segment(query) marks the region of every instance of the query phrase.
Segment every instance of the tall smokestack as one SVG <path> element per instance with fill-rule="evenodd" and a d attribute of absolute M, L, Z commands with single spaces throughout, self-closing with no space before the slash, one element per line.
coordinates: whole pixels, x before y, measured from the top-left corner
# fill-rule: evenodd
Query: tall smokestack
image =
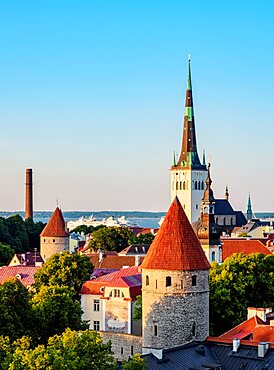
<path fill-rule="evenodd" d="M 25 219 L 31 218 L 32 220 L 33 218 L 33 192 L 32 173 L 32 169 L 26 169 L 26 189 L 25 208 Z"/>

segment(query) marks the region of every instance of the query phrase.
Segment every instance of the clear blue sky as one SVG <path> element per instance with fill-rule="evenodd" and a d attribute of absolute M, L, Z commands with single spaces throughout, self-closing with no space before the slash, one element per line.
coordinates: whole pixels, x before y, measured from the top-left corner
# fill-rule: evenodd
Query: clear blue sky
<path fill-rule="evenodd" d="M 50 210 L 55 207 L 57 195 L 64 210 L 166 210 L 169 204 L 169 170 L 174 150 L 180 151 L 187 71 L 187 54 L 191 53 L 197 139 L 200 153 L 204 147 L 211 157 L 214 194 L 217 198 L 223 196 L 225 185 L 229 185 L 231 201 L 235 208 L 245 210 L 249 190 L 251 194 L 254 211 L 274 211 L 273 185 L 274 181 L 273 161 L 274 135 L 274 29 L 273 24 L 274 4 L 270 1 L 171 1 L 43 0 L 0 1 L 0 120 L 1 130 L 0 143 L 1 183 L 0 210 L 16 210 L 24 208 L 24 174 L 26 166 L 34 169 L 35 210 Z"/>

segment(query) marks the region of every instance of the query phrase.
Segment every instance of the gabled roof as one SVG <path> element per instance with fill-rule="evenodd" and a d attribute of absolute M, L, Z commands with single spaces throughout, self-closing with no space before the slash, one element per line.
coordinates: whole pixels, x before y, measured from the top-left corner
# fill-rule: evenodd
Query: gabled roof
<path fill-rule="evenodd" d="M 147 252 L 150 246 L 150 244 L 132 244 L 121 251 L 118 255 L 121 256 L 130 256 L 141 255 L 145 255 Z"/>
<path fill-rule="evenodd" d="M 269 255 L 271 254 L 270 250 L 260 241 L 258 240 L 254 240 L 238 239 L 240 240 L 232 239 L 222 239 L 222 255 L 223 261 L 230 256 L 235 253 L 243 253 L 245 254 L 260 253 L 264 254 Z"/>
<path fill-rule="evenodd" d="M 177 197 L 176 197 L 171 205 L 165 218 L 155 238 L 150 247 L 141 267 L 145 269 L 172 270 L 206 270 L 210 268 L 210 265 L 190 223 Z"/>
<path fill-rule="evenodd" d="M 56 208 L 50 219 L 40 235 L 40 236 L 45 237 L 68 237 L 69 233 L 67 232 L 65 227 L 65 223 L 62 212 L 57 206 Z"/>
<path fill-rule="evenodd" d="M 41 256 L 39 252 L 28 252 L 20 254 L 15 254 L 11 260 L 9 265 L 13 265 L 15 264 L 14 260 L 18 261 L 18 265 L 35 266 L 35 263 L 44 263 L 44 261 Z"/>
<path fill-rule="evenodd" d="M 135 256 L 119 255 L 115 252 L 109 253 L 111 252 L 106 252 L 105 254 L 104 252 L 100 261 L 100 255 L 99 253 L 87 255 L 90 259 L 95 269 L 120 269 L 126 266 L 130 267 L 135 265 L 136 259 L 135 261 Z M 144 258 L 145 257 L 140 257 L 140 263 Z"/>
<path fill-rule="evenodd" d="M 230 204 L 228 200 L 224 199 L 216 199 L 215 202 L 214 213 L 216 216 L 221 215 L 231 215 L 231 216 L 235 215 L 235 212 Z"/>
<path fill-rule="evenodd" d="M 29 286 L 33 284 L 34 284 L 34 276 L 35 272 L 41 267 L 27 266 L 5 266 L 0 268 L 0 284 L 4 284 L 3 283 L 12 279 L 16 277 L 18 277 L 21 282 L 24 286 Z"/>

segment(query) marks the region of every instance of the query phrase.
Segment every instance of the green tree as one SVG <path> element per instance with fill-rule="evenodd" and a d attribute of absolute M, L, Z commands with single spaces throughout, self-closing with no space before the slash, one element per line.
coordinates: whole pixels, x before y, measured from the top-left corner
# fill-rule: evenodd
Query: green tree
<path fill-rule="evenodd" d="M 210 272 L 210 322 L 212 335 L 218 335 L 226 331 L 245 320 L 247 315 L 247 307 L 251 306 L 258 307 L 272 307 L 274 300 L 274 255 L 254 254 L 250 255 L 238 254 L 234 254 L 221 265 L 213 263 Z"/>
<path fill-rule="evenodd" d="M 143 358 L 141 358 L 140 354 L 136 354 L 132 356 L 132 357 L 128 362 L 124 361 L 123 361 L 122 365 L 122 369 L 125 370 L 146 370 L 147 367 L 146 362 Z"/>
<path fill-rule="evenodd" d="M 66 252 L 62 252 L 64 253 L 54 255 L 50 257 L 48 261 L 36 272 L 35 277 L 35 286 L 38 290 L 44 285 L 48 286 L 53 285 L 72 287 L 77 295 L 78 295 L 85 280 L 89 280 L 91 274 L 93 270 L 93 267 L 88 257 L 83 255 L 73 254 L 73 255 Z"/>
<path fill-rule="evenodd" d="M 139 295 L 135 298 L 137 298 L 137 300 L 133 316 L 133 320 L 141 320 L 142 318 L 142 297 L 143 296 Z"/>
<path fill-rule="evenodd" d="M 51 336 L 62 333 L 68 327 L 74 330 L 87 329 L 87 324 L 81 320 L 82 312 L 79 300 L 75 300 L 75 293 L 73 288 L 62 286 L 42 286 L 39 292 L 34 295 L 32 299 L 32 304 L 34 316 L 36 323 L 38 338 L 39 341 L 43 343 Z"/>
<path fill-rule="evenodd" d="M 30 218 L 29 218 L 25 220 L 25 226 L 28 237 L 28 241 L 30 250 L 34 251 L 34 248 L 40 249 L 40 235 L 46 224 L 45 224 L 42 222 L 35 222 Z"/>
<path fill-rule="evenodd" d="M 32 335 L 33 331 L 32 308 L 30 302 L 30 295 L 28 291 L 17 278 L 7 282 L 6 282 L 0 286 L 0 335 L 9 336 L 12 341 L 24 335 Z"/>
<path fill-rule="evenodd" d="M 10 239 L 7 243 L 14 247 L 15 251 L 18 253 L 22 253 L 29 250 L 29 242 L 25 224 L 21 216 L 19 215 L 14 215 L 12 216 L 7 218 L 5 221 L 8 231 L 10 235 Z"/>
<path fill-rule="evenodd" d="M 43 370 L 47 369 L 52 370 L 88 370 L 92 369 L 97 370 L 115 370 L 117 365 L 111 353 L 111 348 L 110 343 L 106 344 L 102 344 L 102 339 L 98 333 L 89 330 L 83 331 L 73 331 L 67 328 L 64 333 L 49 338 L 47 345 L 40 345 L 32 350 L 25 339 L 22 348 L 18 342 L 14 344 L 15 348 L 8 369 L 11 370 Z"/>
<path fill-rule="evenodd" d="M 14 254 L 15 253 L 13 248 L 11 248 L 8 244 L 2 243 L 0 243 L 0 266 L 8 265 L 12 258 Z"/>
<path fill-rule="evenodd" d="M 125 227 L 109 227 L 105 228 L 102 228 L 93 232 L 92 237 L 89 243 L 90 249 L 95 251 L 99 250 L 108 251 L 115 251 L 119 252 L 134 242 L 135 236 L 133 232 L 129 228 Z"/>
<path fill-rule="evenodd" d="M 145 234 L 140 234 L 137 238 L 136 236 L 136 240 L 135 243 L 138 244 L 148 244 L 150 245 L 153 241 L 155 237 L 153 234 L 149 233 Z"/>

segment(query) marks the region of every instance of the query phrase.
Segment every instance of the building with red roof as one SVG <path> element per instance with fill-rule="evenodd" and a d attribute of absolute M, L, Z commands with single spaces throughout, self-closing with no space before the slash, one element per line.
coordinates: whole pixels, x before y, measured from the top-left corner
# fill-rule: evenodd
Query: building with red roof
<path fill-rule="evenodd" d="M 34 275 L 36 272 L 40 267 L 36 266 L 2 266 L 4 267 L 0 267 L 0 284 L 2 284 L 7 281 L 17 278 L 24 286 L 29 287 L 33 284 L 34 284 Z"/>
<path fill-rule="evenodd" d="M 61 209 L 57 206 L 50 219 L 40 235 L 40 253 L 45 262 L 51 255 L 65 251 L 69 251 L 69 234 L 66 229 L 64 218 Z"/>
<path fill-rule="evenodd" d="M 224 261 L 232 255 L 236 253 L 250 254 L 257 253 L 261 253 L 267 255 L 268 255 L 272 254 L 269 248 L 263 244 L 260 240 L 254 239 L 256 240 L 248 239 L 231 239 L 229 238 L 225 239 L 226 238 L 222 239 L 222 260 Z"/>
<path fill-rule="evenodd" d="M 134 267 L 123 268 L 119 270 L 85 282 L 82 287 L 81 294 L 81 302 L 83 313 L 83 319 L 89 321 L 90 329 L 112 332 L 132 334 L 140 333 L 140 324 L 136 323 L 132 319 L 136 302 L 136 297 L 141 294 L 142 284 L 141 271 L 139 266 L 132 266 Z"/>

